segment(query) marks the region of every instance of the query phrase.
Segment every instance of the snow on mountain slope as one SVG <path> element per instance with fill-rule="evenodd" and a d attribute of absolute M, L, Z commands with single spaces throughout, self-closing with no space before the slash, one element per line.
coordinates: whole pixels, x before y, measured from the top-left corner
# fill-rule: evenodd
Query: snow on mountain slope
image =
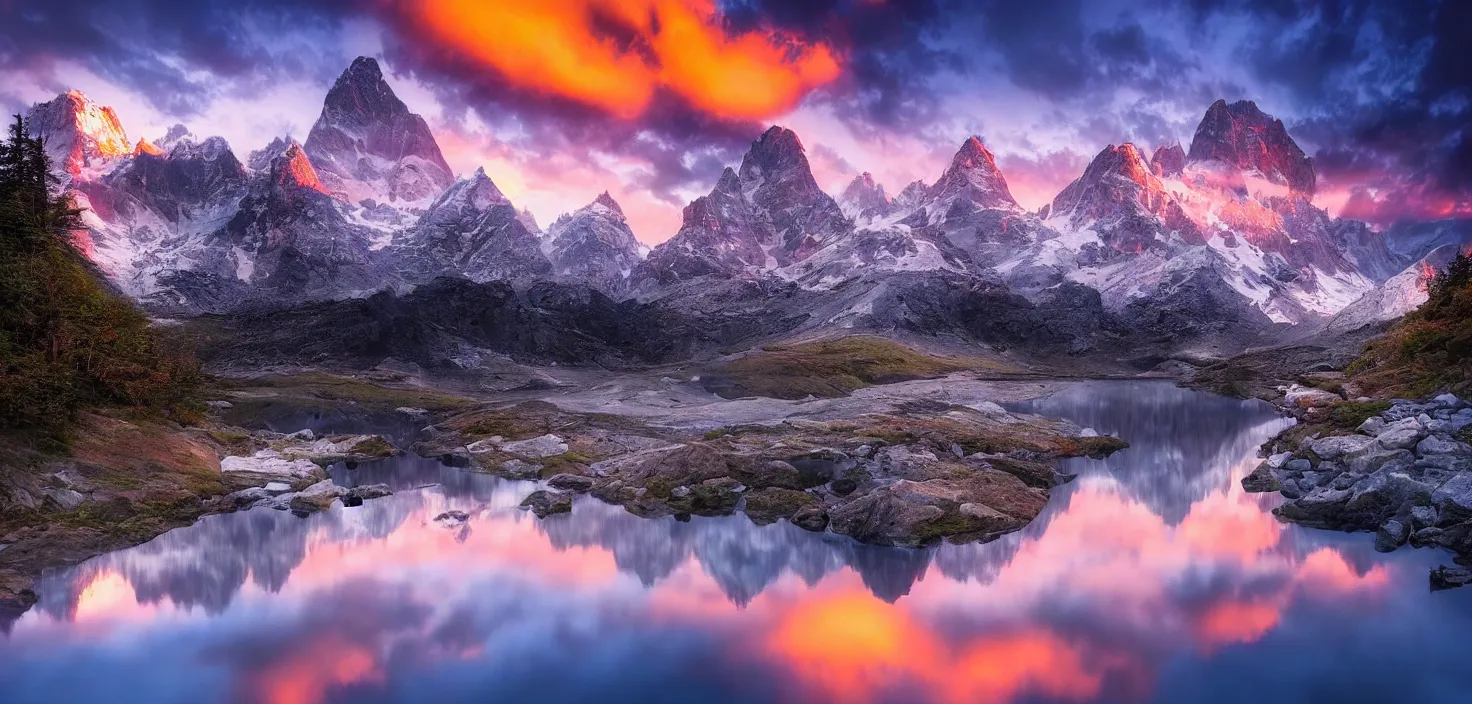
<path fill-rule="evenodd" d="M 551 224 L 542 239 L 542 250 L 551 262 L 554 275 L 574 280 L 584 281 L 604 291 L 617 291 L 641 260 L 640 246 L 628 224 L 621 208 L 608 192 L 604 192 L 588 205 L 558 219 Z"/>

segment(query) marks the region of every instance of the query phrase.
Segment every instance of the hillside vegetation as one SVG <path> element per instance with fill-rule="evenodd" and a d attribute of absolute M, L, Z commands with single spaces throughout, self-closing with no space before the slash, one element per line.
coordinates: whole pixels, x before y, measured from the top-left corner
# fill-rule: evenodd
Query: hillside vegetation
<path fill-rule="evenodd" d="M 164 339 L 141 312 L 103 285 L 89 263 L 73 245 L 70 236 L 79 226 L 79 212 L 67 198 L 54 196 L 43 141 L 29 137 L 25 122 L 18 115 L 0 149 L 0 302 L 0 432 L 50 444 L 65 444 L 81 411 L 88 408 L 127 407 L 184 421 L 198 414 L 186 399 L 199 376 L 198 364 L 173 341 Z"/>
<path fill-rule="evenodd" d="M 1427 302 L 1394 325 L 1383 335 L 1370 341 L 1361 355 L 1345 371 L 1360 393 L 1380 398 L 1397 397 L 1416 398 L 1447 389 L 1465 397 L 1472 389 L 1472 256 L 1464 251 L 1430 282 Z"/>

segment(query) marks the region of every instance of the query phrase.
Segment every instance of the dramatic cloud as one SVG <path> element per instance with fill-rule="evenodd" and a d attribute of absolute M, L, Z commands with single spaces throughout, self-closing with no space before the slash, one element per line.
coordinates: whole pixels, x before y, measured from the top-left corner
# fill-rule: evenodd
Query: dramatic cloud
<path fill-rule="evenodd" d="M 546 222 L 609 188 L 623 205 L 641 239 L 655 243 L 675 233 L 683 204 L 702 192 L 772 122 L 798 130 L 825 187 L 836 190 L 859 172 L 870 171 L 893 193 L 914 179 L 936 179 L 962 140 L 975 133 L 996 153 L 1018 198 L 1029 208 L 1047 203 L 1104 146 L 1132 140 L 1144 149 L 1189 140 L 1206 107 L 1218 99 L 1251 99 L 1284 122 L 1319 171 L 1320 205 L 1385 226 L 1399 221 L 1472 216 L 1472 54 L 1463 47 L 1472 4 L 1445 0 L 1196 0 L 1192 2 L 1047 0 L 1028 2 L 938 0 L 146 0 L 0 2 L 0 106 L 14 112 L 73 87 L 117 108 L 131 136 L 155 137 L 176 121 L 201 134 L 223 134 L 241 154 L 285 133 L 304 137 L 332 80 L 357 54 L 379 56 L 396 91 L 430 122 L 457 172 L 484 166 L 512 197 Z"/>

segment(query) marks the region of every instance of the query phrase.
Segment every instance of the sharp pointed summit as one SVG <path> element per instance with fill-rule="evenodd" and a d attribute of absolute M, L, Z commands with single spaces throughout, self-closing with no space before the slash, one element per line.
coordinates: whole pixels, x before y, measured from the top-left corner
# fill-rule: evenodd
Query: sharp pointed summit
<path fill-rule="evenodd" d="M 994 155 L 984 146 L 978 137 L 972 136 L 963 143 L 940 179 L 930 189 L 930 198 L 946 208 L 958 200 L 963 200 L 981 208 L 1016 208 L 1017 204 L 1010 191 L 1003 175 L 996 163 Z"/>
<path fill-rule="evenodd" d="M 837 199 L 845 215 L 856 220 L 871 220 L 888 214 L 891 202 L 882 185 L 878 184 L 870 173 L 864 172 L 853 179 Z"/>
<path fill-rule="evenodd" d="M 327 188 L 352 203 L 368 199 L 388 203 L 428 203 L 453 183 L 453 175 L 424 119 L 411 111 L 394 93 L 384 78 L 376 60 L 359 56 L 336 81 L 326 97 L 321 115 L 311 130 L 304 145 L 307 155 L 317 167 Z"/>
<path fill-rule="evenodd" d="M 1254 101 L 1239 101 L 1229 104 L 1224 100 L 1219 100 L 1209 107 L 1195 133 L 1188 154 L 1188 163 L 1217 161 L 1247 172 L 1255 172 L 1270 181 L 1288 186 L 1294 192 L 1312 196 L 1316 187 L 1316 177 L 1310 160 L 1289 135 L 1281 121 L 1261 111 Z"/>

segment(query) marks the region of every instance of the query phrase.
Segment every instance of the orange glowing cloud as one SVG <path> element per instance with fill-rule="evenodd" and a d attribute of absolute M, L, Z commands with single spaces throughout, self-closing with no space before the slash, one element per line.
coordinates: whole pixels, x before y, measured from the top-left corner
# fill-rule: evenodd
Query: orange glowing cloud
<path fill-rule="evenodd" d="M 639 116 L 662 89 L 674 92 L 698 109 L 725 119 L 762 119 L 791 110 L 809 91 L 839 77 L 839 59 L 831 47 L 772 30 L 729 35 L 712 0 L 402 0 L 400 4 L 411 27 L 498 73 L 517 87 L 572 99 L 626 119 Z"/>

